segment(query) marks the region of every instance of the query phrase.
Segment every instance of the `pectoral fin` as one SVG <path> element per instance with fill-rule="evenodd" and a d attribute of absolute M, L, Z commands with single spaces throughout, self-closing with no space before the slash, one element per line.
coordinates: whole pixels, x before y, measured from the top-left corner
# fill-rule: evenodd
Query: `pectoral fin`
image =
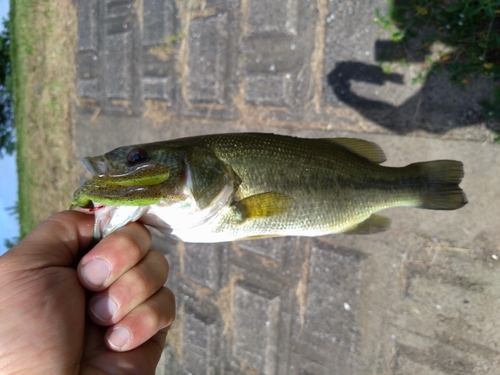
<path fill-rule="evenodd" d="M 233 204 L 239 215 L 242 221 L 250 219 L 266 217 L 282 214 L 289 211 L 293 200 L 291 196 L 276 192 L 267 192 L 247 197 Z"/>
<path fill-rule="evenodd" d="M 390 227 L 391 221 L 388 217 L 382 216 L 383 215 L 372 214 L 369 218 L 353 227 L 343 232 L 345 234 L 352 235 L 357 234 L 355 235 L 362 234 L 370 234 L 377 233 L 385 231 Z"/>

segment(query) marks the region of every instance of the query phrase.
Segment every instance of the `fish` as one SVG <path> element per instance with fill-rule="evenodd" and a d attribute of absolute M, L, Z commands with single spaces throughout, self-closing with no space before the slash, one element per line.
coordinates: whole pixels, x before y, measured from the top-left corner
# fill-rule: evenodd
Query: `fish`
<path fill-rule="evenodd" d="M 440 160 L 417 162 L 401 167 L 381 166 L 387 157 L 377 144 L 358 138 L 306 138 L 264 133 L 235 133 L 198 136 L 152 143 L 119 147 L 102 155 L 83 158 L 84 163 L 92 175 L 75 193 L 71 208 L 95 214 L 94 236 L 102 238 L 131 221 L 139 221 L 177 240 L 195 243 L 210 243 L 282 236 L 320 236 L 334 233 L 355 234 L 382 233 L 390 227 L 391 219 L 376 212 L 387 208 L 402 206 L 436 210 L 454 210 L 463 207 L 468 201 L 459 185 L 464 175 L 462 162 L 453 160 Z"/>

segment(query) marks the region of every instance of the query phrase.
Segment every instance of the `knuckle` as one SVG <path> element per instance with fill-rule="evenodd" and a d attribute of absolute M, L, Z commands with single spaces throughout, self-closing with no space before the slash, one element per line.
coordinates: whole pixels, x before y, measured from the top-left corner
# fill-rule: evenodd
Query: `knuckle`
<path fill-rule="evenodd" d="M 113 237 L 114 245 L 118 250 L 122 251 L 133 252 L 140 256 L 142 255 L 142 250 L 140 246 L 136 241 L 134 237 L 130 234 L 125 232 L 116 233 L 116 236 Z"/>

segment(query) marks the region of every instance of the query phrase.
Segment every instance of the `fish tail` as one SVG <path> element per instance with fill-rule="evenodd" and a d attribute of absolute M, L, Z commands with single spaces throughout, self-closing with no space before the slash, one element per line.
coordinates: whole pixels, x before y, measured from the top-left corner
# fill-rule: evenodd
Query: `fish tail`
<path fill-rule="evenodd" d="M 421 189 L 421 199 L 418 207 L 427 209 L 442 210 L 452 210 L 457 209 L 468 203 L 466 196 L 459 185 L 464 175 L 462 162 L 451 160 L 437 160 L 435 161 L 423 162 L 411 164 L 407 167 L 418 170 L 418 174 L 424 183 Z"/>

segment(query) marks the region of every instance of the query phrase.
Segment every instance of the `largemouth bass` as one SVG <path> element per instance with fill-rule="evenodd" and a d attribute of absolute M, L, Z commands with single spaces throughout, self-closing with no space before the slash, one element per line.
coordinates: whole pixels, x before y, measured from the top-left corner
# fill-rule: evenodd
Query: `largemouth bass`
<path fill-rule="evenodd" d="M 333 233 L 362 234 L 381 232 L 389 228 L 391 219 L 375 213 L 388 207 L 405 206 L 439 210 L 455 210 L 466 204 L 467 200 L 459 185 L 463 177 L 463 164 L 453 160 L 440 160 L 415 163 L 402 167 L 387 167 L 379 165 L 387 159 L 379 146 L 366 140 L 348 138 L 312 139 L 261 133 L 241 133 L 199 136 L 168 141 L 121 147 L 100 156 L 84 158 L 84 163 L 94 176 L 75 192 L 72 208 L 94 212 L 96 219 L 95 236 L 104 236 L 131 221 L 137 220 L 156 228 L 168 235 L 186 242 L 217 242 L 277 236 L 318 236 Z"/>

